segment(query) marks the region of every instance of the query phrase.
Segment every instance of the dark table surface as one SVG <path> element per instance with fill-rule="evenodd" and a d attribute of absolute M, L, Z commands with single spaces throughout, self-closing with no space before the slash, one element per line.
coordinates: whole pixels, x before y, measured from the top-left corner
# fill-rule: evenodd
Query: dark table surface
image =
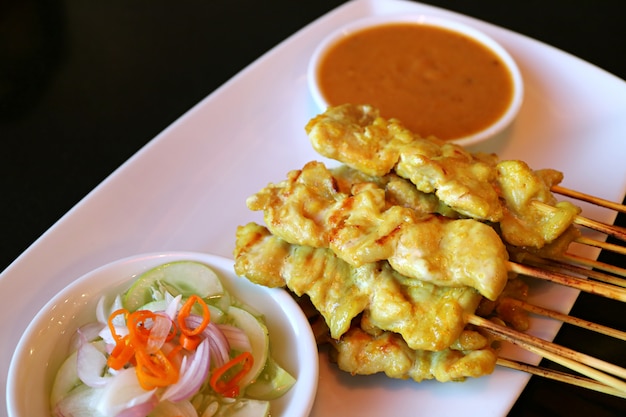
<path fill-rule="evenodd" d="M 0 207 L 0 271 L 6 267 L 58 219 L 124 161 L 187 110 L 273 46 L 344 1 L 336 0 L 297 1 L 275 0 L 266 2 L 246 0 L 144 1 L 112 0 L 101 1 L 71 0 L 4 0 L 0 4 L 0 183 L 2 192 Z M 467 14 L 543 41 L 586 60 L 626 80 L 626 2 L 612 1 L 527 0 L 523 1 L 481 0 L 468 1 L 432 0 L 427 3 Z M 607 416 L 626 415 L 626 401 L 534 377 L 512 410 L 510 416 Z M 592 337 L 565 325 L 556 340 L 626 366 L 626 345 Z M 626 308 L 621 304 L 582 295 L 577 302 L 572 313 L 625 330 Z M 610 261 L 626 265 L 625 260 L 615 257 Z"/>

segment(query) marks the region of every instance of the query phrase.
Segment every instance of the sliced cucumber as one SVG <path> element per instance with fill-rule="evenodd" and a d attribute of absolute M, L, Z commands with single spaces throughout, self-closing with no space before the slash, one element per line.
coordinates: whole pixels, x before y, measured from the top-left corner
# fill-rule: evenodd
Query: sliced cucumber
<path fill-rule="evenodd" d="M 296 380 L 292 375 L 283 368 L 270 356 L 267 360 L 265 367 L 255 381 L 246 388 L 245 395 L 253 399 L 270 401 L 283 395 L 295 384 Z"/>
<path fill-rule="evenodd" d="M 203 298 L 207 298 L 221 296 L 225 291 L 216 273 L 206 265 L 193 261 L 177 261 L 156 267 L 142 274 L 124 295 L 123 304 L 129 311 L 133 311 L 155 300 L 153 295 L 160 287 L 164 287 L 174 296 L 181 294 L 185 297 L 195 294 Z"/>
<path fill-rule="evenodd" d="M 209 304 L 208 306 L 210 313 L 211 321 L 214 323 L 221 323 L 225 314 L 222 310 L 217 307 L 214 306 Z"/>
<path fill-rule="evenodd" d="M 223 311 L 227 311 L 229 307 L 233 304 L 235 298 L 231 296 L 232 295 L 227 292 L 229 291 L 224 290 L 223 294 L 219 297 L 209 300 L 209 305 L 213 305 Z"/>
<path fill-rule="evenodd" d="M 157 300 L 149 302 L 148 303 L 137 308 L 137 310 L 148 310 L 153 312 L 164 311 L 167 307 L 168 305 L 167 300 L 163 299 L 161 300 Z"/>
<path fill-rule="evenodd" d="M 265 401 L 250 399 L 240 399 L 230 404 L 226 404 L 222 405 L 215 417 L 266 417 L 270 415 L 270 405 L 269 401 Z"/>
<path fill-rule="evenodd" d="M 268 357 L 269 347 L 269 333 L 267 328 L 261 320 L 245 310 L 238 307 L 231 306 L 228 310 L 228 314 L 233 321 L 234 325 L 244 331 L 247 335 L 250 341 L 254 362 L 250 371 L 240 382 L 240 387 L 246 387 L 249 383 L 257 378 L 265 366 Z"/>

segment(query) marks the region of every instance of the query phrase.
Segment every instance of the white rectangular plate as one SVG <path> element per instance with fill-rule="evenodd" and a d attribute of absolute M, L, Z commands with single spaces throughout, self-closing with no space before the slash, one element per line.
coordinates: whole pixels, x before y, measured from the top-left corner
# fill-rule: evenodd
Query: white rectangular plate
<path fill-rule="evenodd" d="M 138 253 L 165 250 L 195 250 L 231 257 L 236 226 L 261 219 L 259 214 L 248 211 L 244 200 L 269 182 L 281 181 L 289 170 L 301 168 L 308 160 L 321 159 L 311 148 L 302 128 L 317 112 L 306 88 L 306 65 L 316 44 L 328 33 L 346 22 L 372 15 L 410 12 L 448 17 L 475 26 L 500 42 L 518 62 L 526 85 L 526 99 L 516 123 L 502 136 L 479 149 L 497 153 L 504 159 L 523 159 L 534 168 L 554 168 L 565 172 L 565 186 L 620 202 L 626 190 L 626 143 L 623 139 L 626 128 L 626 83 L 592 65 L 546 45 L 507 30 L 465 16 L 416 3 L 393 0 L 361 0 L 345 4 L 287 39 L 214 92 L 165 130 L 86 197 L 26 251 L 0 276 L 0 294 L 11 295 L 0 306 L 3 336 L 0 342 L 0 381 L 6 381 L 8 365 L 18 339 L 32 317 L 52 295 L 83 273 L 113 260 Z M 498 369 L 493 375 L 463 383 L 392 381 L 382 376 L 355 377 L 338 372 L 323 353 L 320 357 L 320 385 L 312 416 L 345 415 L 372 416 L 434 415 L 441 416 L 464 415 L 505 416 L 529 378 L 521 373 Z M 552 286 L 538 286 L 535 302 L 549 299 L 567 312 L 577 293 Z M 586 216 L 611 223 L 615 214 L 584 205 Z M 536 321 L 534 331 L 543 337 L 553 337 L 557 327 Z M 6 414 L 3 398 L 0 413 Z"/>

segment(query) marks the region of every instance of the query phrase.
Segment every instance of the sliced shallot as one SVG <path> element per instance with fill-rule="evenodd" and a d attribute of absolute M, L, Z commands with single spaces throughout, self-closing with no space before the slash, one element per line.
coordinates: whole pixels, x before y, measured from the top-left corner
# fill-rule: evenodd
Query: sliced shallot
<path fill-rule="evenodd" d="M 171 385 L 166 389 L 161 397 L 161 401 L 168 400 L 176 402 L 188 399 L 198 391 L 208 376 L 210 361 L 210 349 L 208 339 L 204 339 L 193 353 L 183 358 L 181 365 L 179 380 L 175 384 Z"/>
<path fill-rule="evenodd" d="M 111 379 L 103 376 L 107 362 L 107 358 L 103 351 L 97 348 L 95 343 L 89 343 L 79 330 L 79 346 L 77 352 L 77 374 L 81 381 L 86 385 L 93 388 L 106 386 L 105 385 Z"/>

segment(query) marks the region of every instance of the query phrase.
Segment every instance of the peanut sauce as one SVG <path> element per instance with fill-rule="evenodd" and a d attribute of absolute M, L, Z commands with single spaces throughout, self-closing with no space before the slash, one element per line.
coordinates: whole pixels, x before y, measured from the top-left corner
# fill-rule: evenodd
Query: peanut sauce
<path fill-rule="evenodd" d="M 383 117 L 400 119 L 407 128 L 423 136 L 433 135 L 446 141 L 466 136 L 484 129 L 501 117 L 513 98 L 513 84 L 510 72 L 498 56 L 486 47 L 466 36 L 446 29 L 428 25 L 407 23 L 395 23 L 365 29 L 347 36 L 332 46 L 322 58 L 317 74 L 322 95 L 331 106 L 345 103 L 366 104 L 379 108 Z"/>

